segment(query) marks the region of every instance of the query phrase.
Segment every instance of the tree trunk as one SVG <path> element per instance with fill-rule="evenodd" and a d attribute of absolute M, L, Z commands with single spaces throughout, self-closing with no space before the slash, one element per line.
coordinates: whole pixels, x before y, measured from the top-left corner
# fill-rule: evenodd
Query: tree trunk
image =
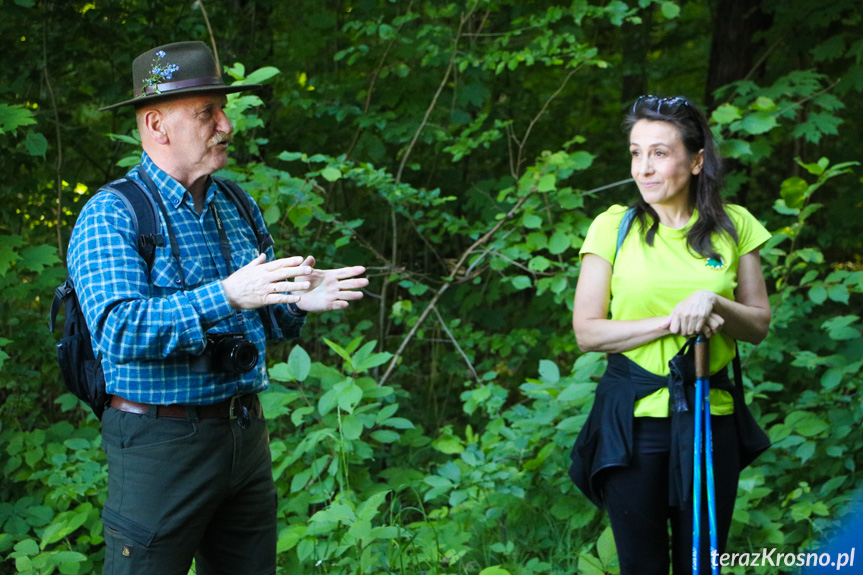
<path fill-rule="evenodd" d="M 755 39 L 759 32 L 766 30 L 771 24 L 771 16 L 760 10 L 760 5 L 749 0 L 717 0 L 713 20 L 713 31 L 705 98 L 709 110 L 719 103 L 715 99 L 715 91 L 726 84 L 755 75 L 759 76 L 763 67 L 758 63 L 758 70 L 752 70 L 763 47 L 763 42 Z"/>

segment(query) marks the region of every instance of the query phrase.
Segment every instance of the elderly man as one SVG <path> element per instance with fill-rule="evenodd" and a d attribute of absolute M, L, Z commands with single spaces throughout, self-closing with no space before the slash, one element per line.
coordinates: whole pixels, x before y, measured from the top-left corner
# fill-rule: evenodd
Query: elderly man
<path fill-rule="evenodd" d="M 232 126 L 225 114 L 226 94 L 258 86 L 225 86 L 205 43 L 182 42 L 154 48 L 133 61 L 134 98 L 102 109 L 134 106 L 144 151 L 140 164 L 125 177 L 154 198 L 164 245 L 156 247 L 152 263 L 142 259 L 135 217 L 117 194 L 99 193 L 83 208 L 70 242 L 68 264 L 96 349 L 101 353 L 110 403 L 103 416 L 103 443 L 108 459 L 109 493 L 103 512 L 106 553 L 104 574 L 186 575 L 194 556 L 198 574 L 273 574 L 276 568 L 276 499 L 266 425 L 257 395 L 267 387 L 266 341 L 298 337 L 307 312 L 345 309 L 367 283 L 362 266 L 328 270 L 316 269 L 312 256 L 274 259 L 272 247 L 258 254 L 260 231 L 265 229 L 262 216 L 252 201 L 244 202 L 254 221 L 249 223 L 224 188 L 236 185 L 210 177 L 226 165 Z"/>

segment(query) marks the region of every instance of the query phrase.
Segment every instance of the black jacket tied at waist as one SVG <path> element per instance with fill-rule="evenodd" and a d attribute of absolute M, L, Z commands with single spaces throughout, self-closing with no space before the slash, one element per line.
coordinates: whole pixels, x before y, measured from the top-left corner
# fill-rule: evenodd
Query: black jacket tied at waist
<path fill-rule="evenodd" d="M 688 342 L 669 364 L 671 372 L 666 378 L 647 371 L 621 354 L 609 354 L 607 369 L 597 387 L 593 407 L 576 441 L 571 453 L 572 464 L 569 474 L 574 483 L 598 507 L 602 508 L 601 486 L 597 480 L 601 470 L 619 466 L 628 467 L 632 456 L 634 408 L 635 402 L 667 386 L 670 393 L 670 410 L 672 439 L 669 466 L 669 505 L 686 508 L 691 504 L 694 437 L 695 380 L 693 355 L 694 347 Z M 758 425 L 745 403 L 741 385 L 733 385 L 726 367 L 710 377 L 710 388 L 728 391 L 733 396 L 735 422 L 740 448 L 740 469 L 745 468 L 761 453 L 770 446 L 769 439 Z"/>

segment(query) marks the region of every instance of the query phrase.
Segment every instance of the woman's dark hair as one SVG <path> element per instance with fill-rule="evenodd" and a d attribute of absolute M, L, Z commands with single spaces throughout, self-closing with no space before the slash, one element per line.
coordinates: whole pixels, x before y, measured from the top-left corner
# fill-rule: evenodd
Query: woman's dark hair
<path fill-rule="evenodd" d="M 691 157 L 703 149 L 703 163 L 700 173 L 691 177 L 688 201 L 699 213 L 699 217 L 687 234 L 687 243 L 690 250 L 707 258 L 720 259 L 712 244 L 711 236 L 715 232 L 725 232 L 737 243 L 738 235 L 733 223 L 724 208 L 720 192 L 724 176 L 721 158 L 717 150 L 705 116 L 698 108 L 683 97 L 662 98 L 648 95 L 639 97 L 624 120 L 623 129 L 628 136 L 635 124 L 641 120 L 666 122 L 676 127 L 686 150 Z M 638 198 L 635 215 L 648 245 L 652 246 L 659 224 L 659 217 L 653 208 L 642 198 Z M 650 215 L 654 222 L 647 228 L 646 215 Z"/>

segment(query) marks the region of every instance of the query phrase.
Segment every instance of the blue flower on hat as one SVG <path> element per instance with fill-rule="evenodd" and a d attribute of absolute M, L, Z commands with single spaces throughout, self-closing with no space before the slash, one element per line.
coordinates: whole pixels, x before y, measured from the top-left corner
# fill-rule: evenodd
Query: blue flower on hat
<path fill-rule="evenodd" d="M 173 73 L 179 70 L 179 66 L 175 64 L 170 64 L 162 62 L 167 56 L 165 51 L 159 49 L 155 54 L 151 71 L 151 75 L 143 80 L 144 88 L 150 87 L 154 88 L 156 94 L 161 94 L 157 86 L 167 80 L 172 79 Z M 141 96 L 146 96 L 146 91 L 142 90 Z"/>

